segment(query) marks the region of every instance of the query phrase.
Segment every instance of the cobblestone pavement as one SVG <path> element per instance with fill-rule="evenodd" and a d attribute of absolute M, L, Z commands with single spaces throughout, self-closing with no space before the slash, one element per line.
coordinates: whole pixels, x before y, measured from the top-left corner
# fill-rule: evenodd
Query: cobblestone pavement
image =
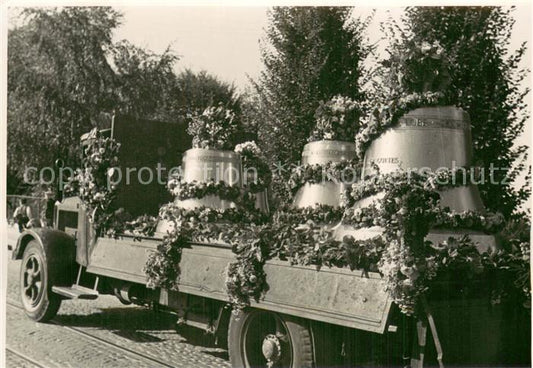
<path fill-rule="evenodd" d="M 175 330 L 175 318 L 167 314 L 158 313 L 139 307 L 122 305 L 115 297 L 103 296 L 94 301 L 72 300 L 63 302 L 58 314 L 50 324 L 35 323 L 25 316 L 21 306 L 18 287 L 18 277 L 20 262 L 10 260 L 8 264 L 7 318 L 7 347 L 6 356 L 8 368 L 23 367 L 73 367 L 77 368 L 108 367 L 230 367 L 226 351 L 213 346 L 212 338 L 204 336 L 203 331 L 188 327 L 180 328 L 179 335 Z"/>

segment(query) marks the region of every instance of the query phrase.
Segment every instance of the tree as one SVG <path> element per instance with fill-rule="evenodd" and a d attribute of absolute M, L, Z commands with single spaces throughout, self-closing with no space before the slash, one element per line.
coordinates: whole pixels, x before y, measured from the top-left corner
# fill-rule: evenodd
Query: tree
<path fill-rule="evenodd" d="M 192 72 L 190 69 L 186 69 L 177 75 L 176 82 L 176 91 L 174 98 L 178 109 L 186 108 L 186 112 L 190 112 L 193 110 L 203 109 L 209 106 L 213 106 L 221 103 L 227 107 L 235 110 L 239 110 L 240 101 L 235 86 L 222 81 L 205 71 L 201 71 L 197 73 Z"/>
<path fill-rule="evenodd" d="M 121 14 L 109 7 L 66 7 L 61 9 L 49 8 L 30 8 L 22 11 L 23 23 L 9 31 L 8 61 L 8 187 L 11 193 L 31 189 L 23 183 L 25 169 L 29 167 L 43 168 L 52 166 L 56 158 L 61 158 L 67 166 L 77 167 L 79 163 L 79 139 L 81 135 L 102 124 L 102 117 L 117 113 L 143 118 L 173 122 L 185 119 L 187 114 L 196 110 L 221 103 L 239 113 L 240 101 L 233 86 L 223 82 L 204 71 L 196 74 L 188 70 L 176 75 L 174 68 L 178 58 L 170 48 L 159 54 L 138 47 L 125 40 L 113 43 L 112 32 L 120 24 Z"/>
<path fill-rule="evenodd" d="M 255 86 L 255 95 L 251 95 L 255 108 L 247 108 L 247 118 L 249 126 L 256 126 L 259 134 L 259 142 L 266 154 L 272 162 L 293 163 L 299 161 L 302 150 L 314 126 L 314 114 L 321 101 L 326 101 L 339 94 L 361 102 L 365 96 L 361 86 L 361 81 L 364 70 L 362 63 L 369 51 L 369 47 L 364 43 L 363 36 L 367 23 L 351 17 L 351 9 L 346 7 L 275 7 L 269 13 L 269 25 L 261 51 L 264 70 Z"/>
<path fill-rule="evenodd" d="M 115 87 L 116 99 L 115 112 L 142 118 L 170 121 L 180 120 L 180 116 L 173 113 L 172 109 L 176 79 L 173 69 L 178 58 L 169 47 L 160 55 L 136 46 L 125 40 L 121 40 L 111 47 L 111 58 L 115 73 Z"/>
<path fill-rule="evenodd" d="M 25 24 L 8 32 L 8 168 L 21 179 L 26 167 L 33 166 L 39 168 L 52 165 L 56 158 L 61 157 L 71 166 L 76 163 L 79 136 L 94 125 L 100 111 L 111 108 L 114 102 L 113 91 L 114 74 L 106 59 L 106 54 L 112 45 L 112 30 L 119 24 L 120 14 L 110 8 L 98 7 L 86 8 L 68 7 L 60 10 L 45 8 L 34 8 L 23 11 L 26 18 Z"/>
<path fill-rule="evenodd" d="M 401 42 L 405 42 L 415 37 L 424 38 L 430 44 L 436 41 L 440 44 L 451 63 L 449 72 L 450 82 L 445 92 L 447 104 L 460 106 L 470 114 L 474 149 L 473 156 L 475 165 L 484 168 L 487 180 L 491 166 L 499 169 L 494 174 L 496 185 L 488 180 L 479 186 L 484 203 L 489 209 L 501 212 L 507 216 L 516 211 L 522 202 L 529 197 L 529 183 L 517 190 L 513 188 L 513 183 L 524 167 L 527 151 L 527 146 L 514 146 L 515 139 L 523 133 L 524 125 L 528 118 L 525 98 L 530 89 L 521 87 L 521 83 L 528 71 L 520 68 L 520 63 L 526 49 L 525 42 L 514 53 L 508 48 L 514 22 L 511 10 L 498 7 L 411 7 L 406 10 L 404 20 L 405 28 L 400 32 L 393 26 L 388 26 L 389 36 L 399 37 Z M 508 172 L 502 169 L 514 168 Z"/>
<path fill-rule="evenodd" d="M 235 113 L 235 122 L 238 127 L 236 135 L 229 139 L 233 143 L 240 143 L 243 129 L 242 122 L 242 103 L 241 98 L 238 94 L 234 85 L 225 82 L 204 70 L 196 73 L 188 69 L 186 69 L 178 74 L 168 75 L 167 86 L 164 95 L 160 92 L 156 95 L 158 103 L 156 110 L 144 117 L 170 122 L 179 121 L 190 118 L 194 114 L 203 112 L 205 108 L 221 105 Z"/>

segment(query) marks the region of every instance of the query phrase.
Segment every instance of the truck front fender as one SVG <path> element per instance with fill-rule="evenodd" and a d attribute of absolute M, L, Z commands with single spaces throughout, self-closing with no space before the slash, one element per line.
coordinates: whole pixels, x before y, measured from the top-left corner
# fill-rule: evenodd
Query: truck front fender
<path fill-rule="evenodd" d="M 76 254 L 76 246 L 74 238 L 62 231 L 49 228 L 37 228 L 33 229 L 28 229 L 21 233 L 17 241 L 17 245 L 12 255 L 12 259 L 21 259 L 28 244 L 33 241 L 37 242 L 44 252 L 46 265 L 51 283 L 51 285 L 64 286 L 70 286 L 74 282 L 76 273 L 77 266 L 75 258 Z"/>
<path fill-rule="evenodd" d="M 49 228 L 36 228 L 32 229 L 27 229 L 21 233 L 17 241 L 16 247 L 12 254 L 12 259 L 16 260 L 22 258 L 25 249 L 30 241 L 35 240 L 43 249 L 48 259 L 53 262 L 60 261 L 72 262 L 75 258 L 75 241 L 73 237 L 62 231 Z"/>

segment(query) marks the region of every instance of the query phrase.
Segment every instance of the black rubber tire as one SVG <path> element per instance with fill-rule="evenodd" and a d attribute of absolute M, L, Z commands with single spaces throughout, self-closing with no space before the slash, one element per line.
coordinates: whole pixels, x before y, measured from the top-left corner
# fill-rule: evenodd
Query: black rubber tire
<path fill-rule="evenodd" d="M 287 333 L 288 340 L 287 344 L 291 354 L 290 363 L 286 364 L 276 364 L 275 367 L 294 368 L 310 368 L 314 367 L 314 363 L 313 340 L 308 321 L 290 316 L 261 310 L 252 309 L 243 311 L 236 315 L 232 312 L 229 324 L 228 339 L 228 350 L 232 367 L 237 368 L 251 368 L 266 367 L 266 360 L 262 354 L 261 349 L 256 349 L 252 352 L 246 352 L 248 326 L 257 318 L 275 318 L 283 325 L 284 329 Z M 250 360 L 256 361 L 263 359 L 265 364 L 251 364 Z M 265 336 L 270 332 L 265 325 Z M 261 337 L 262 334 L 254 330 L 254 333 Z M 256 341 L 257 345 L 261 342 Z M 258 327 L 262 326 L 260 323 Z"/>
<path fill-rule="evenodd" d="M 57 313 L 61 303 L 61 299 L 59 295 L 55 294 L 51 291 L 52 284 L 52 280 L 45 253 L 37 241 L 33 240 L 29 242 L 24 251 L 20 271 L 20 295 L 25 314 L 30 318 L 38 322 L 46 322 L 53 318 Z M 29 265 L 38 264 L 40 287 L 35 286 L 37 291 L 35 297 L 28 296 L 27 292 L 29 283 L 28 276 Z"/>
<path fill-rule="evenodd" d="M 325 367 L 329 368 L 344 367 L 353 367 L 353 364 L 345 364 L 344 360 L 341 354 L 343 338 L 342 333 L 342 328 L 340 327 L 325 323 L 317 322 L 313 322 L 311 323 L 315 346 L 314 353 L 315 351 L 315 363 L 317 367 Z"/>

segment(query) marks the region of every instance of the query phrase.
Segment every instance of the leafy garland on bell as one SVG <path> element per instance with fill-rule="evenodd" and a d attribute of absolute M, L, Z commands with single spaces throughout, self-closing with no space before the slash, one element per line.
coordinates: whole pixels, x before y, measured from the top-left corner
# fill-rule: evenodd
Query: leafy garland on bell
<path fill-rule="evenodd" d="M 373 261 L 371 243 L 366 240 L 356 240 L 347 238 L 340 240 L 335 239 L 333 235 L 333 226 L 339 223 L 343 217 L 344 209 L 325 205 L 321 205 L 314 208 L 309 207 L 303 208 L 283 208 L 274 215 L 272 223 L 271 250 L 271 256 L 284 260 L 288 260 L 291 264 L 308 265 L 314 265 L 319 269 L 323 266 L 348 267 L 352 269 L 371 270 Z"/>
<path fill-rule="evenodd" d="M 325 164 L 306 164 L 293 168 L 287 183 L 289 191 L 293 196 L 304 184 L 312 184 L 323 183 L 328 181 L 354 183 L 358 177 L 361 171 L 361 161 L 358 159 L 354 159 L 350 160 L 343 160 L 339 162 L 334 162 L 330 161 Z"/>
<path fill-rule="evenodd" d="M 451 237 L 442 243 L 432 244 L 425 240 L 429 230 L 437 226 L 452 229 L 479 227 L 480 230 L 496 232 L 504 221 L 500 215 L 482 215 L 471 212 L 460 213 L 440 208 L 437 188 L 431 184 L 435 181 L 435 174 L 400 171 L 380 176 L 374 183 L 373 192 L 381 192 L 385 194 L 366 208 L 348 208 L 341 210 L 323 206 L 313 209 L 280 209 L 269 224 L 252 230 L 240 229 L 241 234 L 247 233 L 248 242 L 241 239 L 238 232 L 234 232 L 233 242 L 240 245 L 238 254 L 243 254 L 237 271 L 228 273 L 230 299 L 238 309 L 248 305 L 250 296 L 258 297 L 267 291 L 262 268 L 266 260 L 275 258 L 289 261 L 293 264 L 335 267 L 348 267 L 366 272 L 379 272 L 385 280 L 386 290 L 402 312 L 410 315 L 418 312 L 418 302 L 439 279 L 452 275 L 461 275 L 460 280 L 465 281 L 472 280 L 481 272 L 504 274 L 511 283 L 525 294 L 526 301 L 530 294 L 529 283 L 529 244 L 521 243 L 509 251 L 490 249 L 482 254 L 468 236 Z M 382 227 L 382 232 L 369 240 L 357 240 L 349 235 L 337 240 L 331 228 L 342 217 L 344 224 L 359 228 L 377 226 Z M 497 299 L 510 288 L 504 284 L 493 294 L 493 300 Z M 362 191 L 356 183 L 352 190 L 356 196 Z"/>
<path fill-rule="evenodd" d="M 441 105 L 445 99 L 445 95 L 440 92 L 423 92 L 421 93 L 413 93 L 406 95 L 401 95 L 393 98 L 383 103 L 378 104 L 372 108 L 369 114 L 363 117 L 360 130 L 356 134 L 355 140 L 357 157 L 362 160 L 367 149 L 371 142 L 377 138 L 389 128 L 393 127 L 399 120 L 404 115 L 414 109 L 421 107 L 428 107 Z"/>
<path fill-rule="evenodd" d="M 358 201 L 384 192 L 388 186 L 400 181 L 413 179 L 413 183 L 417 183 L 421 177 L 425 178 L 422 184 L 424 188 L 436 191 L 444 191 L 456 187 L 468 185 L 469 181 L 475 179 L 476 170 L 462 167 L 459 167 L 454 170 L 448 169 L 441 169 L 435 172 L 420 176 L 414 171 L 409 172 L 397 171 L 391 173 L 387 175 L 377 175 L 365 178 L 356 184 L 352 186 L 351 190 L 345 191 L 342 196 L 344 207 L 351 207 Z M 460 212 L 452 211 L 448 208 L 439 208 L 432 225 L 433 228 L 460 228 L 485 232 L 490 233 L 495 233 L 501 230 L 505 220 L 502 214 L 498 213 L 488 213 L 484 215 L 474 211 L 468 211 Z M 371 218 L 378 215 L 377 211 L 372 207 L 365 208 L 358 208 L 346 216 L 351 217 L 360 218 L 364 216 Z M 376 165 L 373 170 L 379 171 Z M 351 224 L 355 226 L 358 221 Z"/>
<path fill-rule="evenodd" d="M 213 179 L 207 182 L 200 182 L 196 181 L 188 182 L 184 181 L 181 177 L 177 176 L 170 179 L 167 186 L 172 195 L 173 195 L 179 200 L 184 200 L 194 198 L 201 198 L 212 195 L 215 195 L 225 200 L 236 201 L 241 195 L 241 187 L 234 185 L 229 185 L 222 181 L 217 182 Z"/>

